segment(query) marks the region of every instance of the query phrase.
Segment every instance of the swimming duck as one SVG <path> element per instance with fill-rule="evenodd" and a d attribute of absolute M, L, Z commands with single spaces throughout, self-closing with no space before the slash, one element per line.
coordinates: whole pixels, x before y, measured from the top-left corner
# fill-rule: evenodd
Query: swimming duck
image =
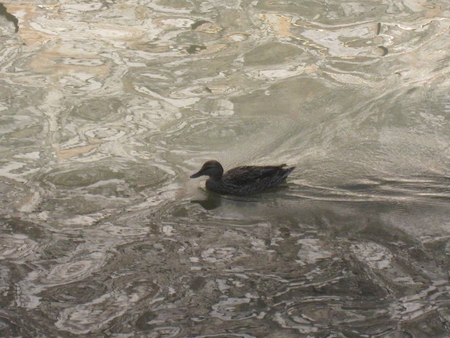
<path fill-rule="evenodd" d="M 221 164 L 217 160 L 206 161 L 198 172 L 190 176 L 190 178 L 196 178 L 202 176 L 209 176 L 206 182 L 206 189 L 222 194 L 229 195 L 246 195 L 260 192 L 269 188 L 274 187 L 282 183 L 296 167 L 291 167 L 285 168 L 286 164 L 274 166 L 243 166 L 234 168 L 228 171 L 224 175 L 224 170 Z"/>

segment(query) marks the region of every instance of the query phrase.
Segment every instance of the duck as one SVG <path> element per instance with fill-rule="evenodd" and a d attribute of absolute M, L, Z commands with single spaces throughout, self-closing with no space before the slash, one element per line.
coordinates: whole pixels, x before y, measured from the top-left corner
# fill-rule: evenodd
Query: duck
<path fill-rule="evenodd" d="M 190 178 L 197 178 L 201 176 L 209 176 L 206 182 L 206 188 L 211 191 L 225 195 L 236 195 L 240 196 L 254 194 L 276 186 L 285 181 L 288 176 L 296 167 L 287 167 L 287 164 L 268 166 L 242 166 L 231 169 L 224 173 L 222 165 L 217 160 L 211 160 L 204 163 L 200 170 L 196 173 L 190 176 Z"/>

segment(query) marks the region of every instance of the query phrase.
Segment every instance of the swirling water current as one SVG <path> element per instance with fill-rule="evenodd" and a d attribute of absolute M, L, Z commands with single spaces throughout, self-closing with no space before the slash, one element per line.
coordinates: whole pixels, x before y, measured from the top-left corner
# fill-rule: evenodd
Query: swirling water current
<path fill-rule="evenodd" d="M 447 0 L 274 1 L 270 0 L 64 0 L 8 1 L 0 5 L 0 337 L 367 337 L 450 337 L 450 6 Z M 251 197 L 219 197 L 204 190 L 202 180 L 188 179 L 208 159 L 220 160 L 227 169 L 237 165 L 286 163 L 297 167 L 285 186 Z"/>

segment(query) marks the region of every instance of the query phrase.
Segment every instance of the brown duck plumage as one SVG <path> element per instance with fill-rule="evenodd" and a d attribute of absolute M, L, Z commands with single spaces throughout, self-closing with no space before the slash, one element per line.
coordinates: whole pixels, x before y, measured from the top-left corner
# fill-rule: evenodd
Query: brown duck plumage
<path fill-rule="evenodd" d="M 189 177 L 196 178 L 202 176 L 210 176 L 206 182 L 206 188 L 219 194 L 232 195 L 246 195 L 260 192 L 269 188 L 274 187 L 282 183 L 296 167 L 285 168 L 286 164 L 274 166 L 247 166 L 237 167 L 226 172 L 225 175 L 222 165 L 217 161 L 212 160 L 206 162 L 198 172 Z"/>

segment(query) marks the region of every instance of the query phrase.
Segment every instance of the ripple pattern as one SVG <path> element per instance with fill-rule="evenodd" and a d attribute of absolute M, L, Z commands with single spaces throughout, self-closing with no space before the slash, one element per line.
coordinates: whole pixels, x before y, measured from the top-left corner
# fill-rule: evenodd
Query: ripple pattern
<path fill-rule="evenodd" d="M 447 1 L 329 1 L 143 0 L 117 1 L 48 0 L 34 3 L 5 1 L 0 5 L 0 281 L 0 337 L 271 337 L 381 337 L 450 337 L 449 229 L 450 171 L 450 39 L 450 6 Z M 205 191 L 204 182 L 188 178 L 206 159 L 219 159 L 226 168 L 247 164 L 286 163 L 297 167 L 284 187 L 249 197 L 216 196 Z"/>

